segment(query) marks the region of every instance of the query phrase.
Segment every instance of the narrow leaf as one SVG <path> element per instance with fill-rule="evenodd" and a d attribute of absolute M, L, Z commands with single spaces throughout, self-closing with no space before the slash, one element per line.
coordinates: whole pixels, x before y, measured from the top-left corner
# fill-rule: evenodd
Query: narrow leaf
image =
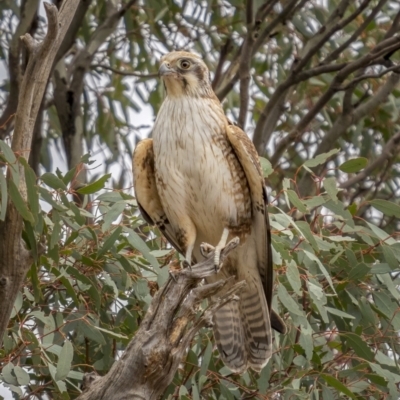
<path fill-rule="evenodd" d="M 103 345 L 107 344 L 101 332 L 98 330 L 93 326 L 88 323 L 82 321 L 79 323 L 79 327 L 84 335 L 85 336 L 89 339 L 90 339 L 102 345 Z"/>
<path fill-rule="evenodd" d="M 337 194 L 338 192 L 336 178 L 332 177 L 331 177 L 324 179 L 323 184 L 323 185 L 327 193 L 332 200 L 336 203 L 338 199 L 337 198 Z"/>
<path fill-rule="evenodd" d="M 287 190 L 287 194 L 291 203 L 293 204 L 293 206 L 297 208 L 300 212 L 304 213 L 308 213 L 308 211 L 306 207 L 302 202 L 295 191 L 291 190 Z"/>
<path fill-rule="evenodd" d="M 323 378 L 328 385 L 345 394 L 351 398 L 355 400 L 357 400 L 357 399 L 356 395 L 352 392 L 343 384 L 335 378 L 333 376 L 325 374 L 323 374 L 319 375 Z"/>
<path fill-rule="evenodd" d="M 288 264 L 287 267 L 286 274 L 287 278 L 293 289 L 297 295 L 301 295 L 301 280 L 297 265 L 296 264 L 292 259 Z"/>
<path fill-rule="evenodd" d="M 341 164 L 339 167 L 340 170 L 347 173 L 354 173 L 359 171 L 363 169 L 367 166 L 368 162 L 368 159 L 363 157 L 358 157 L 360 158 L 356 158 L 348 160 Z"/>
<path fill-rule="evenodd" d="M 98 252 L 98 257 L 100 257 L 106 253 L 115 243 L 119 237 L 122 231 L 122 227 L 120 225 L 108 238 L 104 243 L 102 247 Z"/>
<path fill-rule="evenodd" d="M 369 202 L 372 206 L 383 213 L 384 215 L 393 217 L 400 218 L 400 205 L 394 203 L 386 200 L 380 199 L 374 199 Z"/>
<path fill-rule="evenodd" d="M 372 362 L 374 359 L 374 354 L 370 347 L 365 343 L 361 337 L 354 333 L 347 333 L 342 335 L 346 340 L 346 342 L 349 348 L 354 350 L 357 355 L 362 358 L 368 361 Z"/>
<path fill-rule="evenodd" d="M 39 200 L 38 188 L 36 184 L 37 179 L 35 174 L 33 170 L 28 163 L 22 156 L 18 159 L 23 166 L 25 171 L 25 179 L 27 187 L 28 204 L 30 209 L 32 212 L 36 223 L 37 221 L 37 217 L 40 211 Z"/>
<path fill-rule="evenodd" d="M 339 149 L 334 149 L 330 151 L 329 152 L 320 154 L 318 155 L 314 158 L 310 160 L 307 160 L 303 165 L 307 167 L 312 168 L 324 163 L 328 158 L 337 153 L 341 150 Z"/>
<path fill-rule="evenodd" d="M 0 220 L 4 222 L 6 214 L 7 206 L 8 194 L 7 183 L 5 178 L 1 170 L 0 171 L 0 205 L 1 203 L 0 212 Z"/>
<path fill-rule="evenodd" d="M 355 317 L 347 313 L 342 311 L 335 308 L 330 308 L 332 307 L 325 306 L 325 309 L 331 314 L 336 315 L 343 318 L 350 319 L 355 319 Z"/>
<path fill-rule="evenodd" d="M 14 369 L 14 373 L 17 379 L 19 385 L 28 385 L 30 381 L 30 379 L 29 375 L 24 369 L 19 366 L 15 366 Z"/>
<path fill-rule="evenodd" d="M 71 369 L 71 366 L 74 352 L 73 347 L 70 341 L 66 340 L 63 347 L 62 348 L 58 361 L 57 366 L 57 371 L 55 376 L 55 380 L 64 380 L 67 376 Z"/>
<path fill-rule="evenodd" d="M 104 188 L 106 182 L 111 176 L 111 174 L 106 174 L 106 175 L 102 177 L 96 181 L 76 190 L 77 193 L 82 194 L 91 194 L 96 192 Z"/>
<path fill-rule="evenodd" d="M 53 189 L 56 189 L 67 190 L 67 187 L 63 181 L 55 175 L 51 173 L 44 173 L 40 178 L 44 183 Z"/>
<path fill-rule="evenodd" d="M 9 191 L 10 197 L 16 208 L 19 213 L 21 214 L 22 218 L 28 221 L 33 224 L 35 223 L 34 218 L 32 214 L 29 210 L 20 193 L 18 189 L 13 180 L 9 180 Z"/>

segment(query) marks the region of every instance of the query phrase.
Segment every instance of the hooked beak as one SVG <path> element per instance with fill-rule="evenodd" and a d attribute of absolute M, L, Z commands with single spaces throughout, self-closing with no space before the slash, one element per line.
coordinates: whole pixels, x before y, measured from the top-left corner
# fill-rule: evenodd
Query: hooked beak
<path fill-rule="evenodd" d="M 163 62 L 160 67 L 159 70 L 159 75 L 160 77 L 167 76 L 176 75 L 176 72 L 172 69 L 170 67 L 167 63 Z"/>

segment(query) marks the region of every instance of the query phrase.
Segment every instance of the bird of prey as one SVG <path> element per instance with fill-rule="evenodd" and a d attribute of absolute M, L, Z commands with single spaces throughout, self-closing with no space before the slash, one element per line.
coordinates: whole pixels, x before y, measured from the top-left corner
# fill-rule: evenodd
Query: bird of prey
<path fill-rule="evenodd" d="M 207 283 L 234 276 L 232 284 L 245 279 L 246 285 L 239 295 L 239 299 L 226 304 L 216 312 L 213 321 L 214 335 L 222 360 L 233 372 L 242 373 L 249 367 L 258 372 L 267 364 L 272 352 L 272 339 L 271 326 L 283 334 L 286 328 L 280 317 L 271 309 L 273 280 L 270 228 L 267 211 L 267 197 L 258 156 L 253 143 L 243 131 L 228 120 L 218 99 L 212 89 L 209 70 L 203 60 L 193 53 L 176 51 L 162 57 L 159 72 L 166 90 L 166 97 L 159 111 L 152 133 L 152 139 L 145 139 L 138 143 L 133 156 L 134 189 L 139 207 L 145 220 L 158 226 L 170 243 L 191 263 L 202 260 L 200 245 L 204 242 L 215 246 L 215 264 L 218 265 L 220 252 L 228 241 L 237 236 L 241 243 L 228 257 L 220 271 L 213 277 L 207 278 Z"/>

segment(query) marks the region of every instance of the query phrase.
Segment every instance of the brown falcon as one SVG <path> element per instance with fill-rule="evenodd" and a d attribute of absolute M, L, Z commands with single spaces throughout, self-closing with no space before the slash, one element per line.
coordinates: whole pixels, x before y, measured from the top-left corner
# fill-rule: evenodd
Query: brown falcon
<path fill-rule="evenodd" d="M 211 87 L 209 71 L 202 59 L 191 53 L 178 51 L 162 56 L 159 72 L 164 84 L 167 94 L 156 119 L 151 139 L 142 140 L 136 147 L 133 157 L 134 182 L 136 197 L 143 216 L 149 223 L 157 225 L 175 248 L 184 255 L 189 263 L 201 260 L 200 244 L 206 242 L 216 247 L 215 263 L 219 264 L 219 253 L 228 241 L 236 236 L 240 237 L 240 245 L 229 256 L 221 270 L 211 278 L 207 278 L 208 282 L 232 276 L 238 281 L 245 280 L 247 284 L 239 296 L 239 300 L 230 302 L 218 310 L 214 317 L 214 334 L 221 357 L 226 365 L 235 372 L 241 373 L 249 367 L 259 372 L 271 357 L 272 345 L 271 327 L 283 333 L 286 328 L 279 316 L 271 309 L 273 278 L 270 230 L 267 212 L 267 197 L 258 155 L 251 141 L 243 131 L 228 120 L 219 101 Z"/>

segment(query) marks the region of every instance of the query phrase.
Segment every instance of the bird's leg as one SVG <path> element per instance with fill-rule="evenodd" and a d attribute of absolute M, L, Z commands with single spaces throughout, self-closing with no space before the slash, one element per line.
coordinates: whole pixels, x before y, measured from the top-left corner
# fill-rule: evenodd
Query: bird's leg
<path fill-rule="evenodd" d="M 194 244 L 192 244 L 187 247 L 185 255 L 185 261 L 183 262 L 183 266 L 186 267 L 190 268 L 192 264 L 192 255 Z"/>
<path fill-rule="evenodd" d="M 188 216 L 181 215 L 181 219 L 179 222 L 179 228 L 176 229 L 175 233 L 179 244 L 185 257 L 185 261 L 182 263 L 183 267 L 189 267 L 192 265 L 193 261 L 192 255 L 197 234 L 195 225 Z"/>
<path fill-rule="evenodd" d="M 229 230 L 228 228 L 224 228 L 221 238 L 219 242 L 215 248 L 214 261 L 214 266 L 217 272 L 220 263 L 220 259 L 221 251 L 225 246 L 226 245 L 229 234 Z"/>

